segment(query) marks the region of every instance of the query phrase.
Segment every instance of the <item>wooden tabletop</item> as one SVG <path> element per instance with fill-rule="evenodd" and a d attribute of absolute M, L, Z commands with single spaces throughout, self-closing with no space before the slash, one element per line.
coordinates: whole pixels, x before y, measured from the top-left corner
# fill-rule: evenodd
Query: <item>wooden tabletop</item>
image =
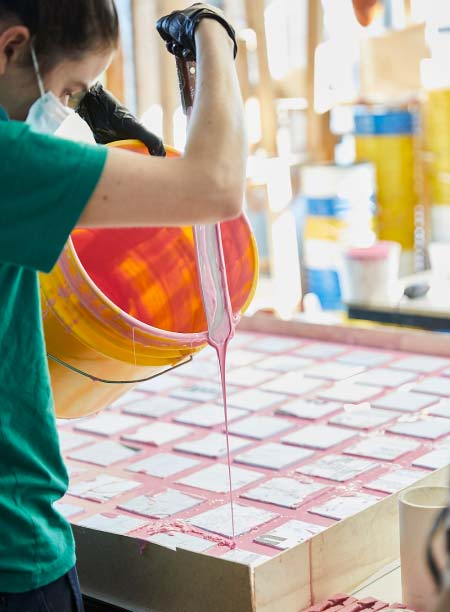
<path fill-rule="evenodd" d="M 388 566 L 356 589 L 353 594 L 361 598 L 371 596 L 376 597 L 381 600 L 389 603 L 402 602 L 401 576 L 400 563 L 397 561 Z"/>

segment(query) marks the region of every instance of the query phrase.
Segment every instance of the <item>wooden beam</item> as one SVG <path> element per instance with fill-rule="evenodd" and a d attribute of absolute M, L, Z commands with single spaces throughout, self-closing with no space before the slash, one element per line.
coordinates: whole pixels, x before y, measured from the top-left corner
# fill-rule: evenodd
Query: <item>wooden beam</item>
<path fill-rule="evenodd" d="M 137 112 L 140 117 L 152 104 L 159 103 L 160 99 L 159 66 L 159 50 L 164 47 L 155 29 L 155 22 L 158 14 L 153 3 L 146 0 L 132 0 L 134 44 L 135 70 L 136 78 Z"/>
<path fill-rule="evenodd" d="M 255 31 L 257 39 L 257 54 L 259 78 L 256 88 L 256 94 L 260 102 L 261 114 L 261 123 L 262 135 L 261 146 L 272 156 L 277 154 L 277 120 L 274 90 L 274 86 L 269 67 L 265 25 L 264 19 L 265 5 L 265 0 L 245 0 L 246 15 L 249 28 Z"/>
<path fill-rule="evenodd" d="M 241 38 L 237 38 L 238 50 L 238 54 L 236 58 L 236 67 L 242 95 L 244 102 L 252 95 L 252 88 L 249 77 L 248 51 L 246 39 Z"/>
<path fill-rule="evenodd" d="M 322 4 L 317 0 L 308 0 L 307 76 L 307 100 L 308 104 L 307 115 L 307 151 L 312 161 L 331 161 L 334 157 L 334 151 L 335 139 L 330 130 L 330 113 L 319 114 L 314 111 L 315 75 L 315 55 L 316 49 L 322 40 L 323 26 L 323 15 Z"/>

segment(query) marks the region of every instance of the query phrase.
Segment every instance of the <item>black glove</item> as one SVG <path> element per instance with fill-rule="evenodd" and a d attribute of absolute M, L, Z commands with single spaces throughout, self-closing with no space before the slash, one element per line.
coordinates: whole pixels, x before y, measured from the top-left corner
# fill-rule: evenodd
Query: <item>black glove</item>
<path fill-rule="evenodd" d="M 174 55 L 182 59 L 191 61 L 195 61 L 196 57 L 195 31 L 200 21 L 205 18 L 213 19 L 219 22 L 225 29 L 231 38 L 234 44 L 234 58 L 237 54 L 237 47 L 235 29 L 225 20 L 220 11 L 213 8 L 206 4 L 201 3 L 197 3 L 183 10 L 174 11 L 167 16 L 160 18 L 157 22 L 156 26 L 159 33 L 166 43 L 167 49 Z"/>
<path fill-rule="evenodd" d="M 91 129 L 98 144 L 105 144 L 119 140 L 136 139 L 144 143 L 152 156 L 165 156 L 166 152 L 162 140 L 149 131 L 98 82 L 85 95 L 76 109 L 77 113 L 84 119 Z"/>

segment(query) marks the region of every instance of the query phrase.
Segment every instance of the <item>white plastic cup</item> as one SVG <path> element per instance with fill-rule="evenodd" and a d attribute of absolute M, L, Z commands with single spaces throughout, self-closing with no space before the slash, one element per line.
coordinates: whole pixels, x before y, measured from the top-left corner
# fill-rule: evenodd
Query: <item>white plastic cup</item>
<path fill-rule="evenodd" d="M 399 268 L 401 248 L 399 243 L 387 241 L 381 241 L 368 248 L 352 248 L 343 253 L 341 280 L 343 297 L 345 303 L 357 303 L 364 304 L 395 299 L 398 290 Z"/>
<path fill-rule="evenodd" d="M 410 488 L 399 497 L 400 549 L 403 602 L 409 608 L 426 612 L 431 611 L 436 605 L 438 598 L 438 593 L 426 560 L 426 554 L 428 538 L 435 519 L 439 512 L 449 503 L 450 488 L 442 486 Z M 440 528 L 433 541 L 433 550 L 436 561 L 440 567 L 444 569 L 446 565 L 445 534 L 445 528 Z"/>

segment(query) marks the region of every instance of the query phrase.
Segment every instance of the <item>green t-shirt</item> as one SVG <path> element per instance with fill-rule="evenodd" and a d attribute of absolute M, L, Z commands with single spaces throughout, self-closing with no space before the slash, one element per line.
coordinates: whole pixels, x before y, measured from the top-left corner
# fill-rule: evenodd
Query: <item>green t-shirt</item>
<path fill-rule="evenodd" d="M 41 318 L 37 270 L 49 273 L 95 188 L 104 166 L 107 152 L 104 147 L 76 143 L 55 137 L 35 133 L 24 123 L 7 120 L 6 114 L 0 107 L 0 592 L 18 593 L 41 587 L 59 578 L 75 564 L 74 542 L 70 525 L 52 505 L 66 493 L 68 477 L 60 452 L 53 407 Z"/>

